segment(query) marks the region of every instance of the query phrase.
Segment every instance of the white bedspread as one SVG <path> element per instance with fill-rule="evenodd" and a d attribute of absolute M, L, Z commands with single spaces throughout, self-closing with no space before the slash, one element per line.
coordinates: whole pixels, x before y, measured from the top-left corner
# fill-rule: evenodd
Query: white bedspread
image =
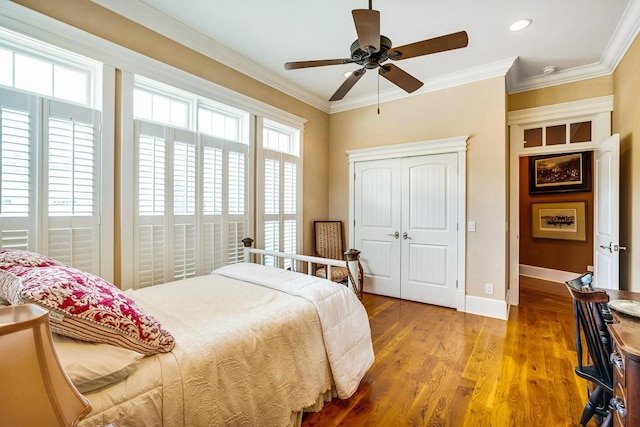
<path fill-rule="evenodd" d="M 128 292 L 129 296 L 157 318 L 175 337 L 176 345 L 172 352 L 155 355 L 145 359 L 139 369 L 154 368 L 147 372 L 136 372 L 124 381 L 86 394 L 95 409 L 80 426 L 103 426 L 112 422 L 119 427 L 158 426 L 172 427 L 255 426 L 286 426 L 290 424 L 291 414 L 315 403 L 319 395 L 331 389 L 331 373 L 324 346 L 319 318 L 312 304 L 303 299 L 256 285 L 217 275 L 207 275 Z"/>
<path fill-rule="evenodd" d="M 374 361 L 374 355 L 368 316 L 362 304 L 351 290 L 343 285 L 313 276 L 251 263 L 229 265 L 216 269 L 213 273 L 275 289 L 305 298 L 314 305 L 318 313 L 323 332 L 325 346 L 333 377 L 339 397 L 344 399 L 350 397 L 357 389 L 361 380 Z"/>

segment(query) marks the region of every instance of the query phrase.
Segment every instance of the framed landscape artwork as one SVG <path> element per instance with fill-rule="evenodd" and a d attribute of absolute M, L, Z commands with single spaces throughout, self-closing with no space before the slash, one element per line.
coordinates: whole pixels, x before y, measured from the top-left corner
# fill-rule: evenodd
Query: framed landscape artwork
<path fill-rule="evenodd" d="M 574 153 L 555 155 L 535 156 L 529 157 L 529 190 L 530 194 L 542 194 L 562 192 L 570 192 L 589 191 L 591 188 L 591 152 Z"/>
<path fill-rule="evenodd" d="M 566 240 L 586 241 L 586 202 L 561 202 L 559 203 L 532 203 L 532 237 L 537 238 L 559 239 Z"/>

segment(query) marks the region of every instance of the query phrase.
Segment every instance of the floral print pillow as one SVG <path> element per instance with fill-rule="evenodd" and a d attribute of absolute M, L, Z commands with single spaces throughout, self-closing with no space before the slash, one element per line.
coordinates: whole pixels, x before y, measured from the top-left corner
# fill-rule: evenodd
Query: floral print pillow
<path fill-rule="evenodd" d="M 50 325 L 53 332 L 73 338 L 91 342 L 106 343 L 133 350 L 146 355 L 171 351 L 175 344 L 173 336 L 161 327 L 160 323 L 115 286 L 102 278 L 71 267 L 54 265 L 40 268 L 33 268 L 19 276 L 22 283 L 20 294 L 23 300 L 41 305 L 50 310 Z"/>

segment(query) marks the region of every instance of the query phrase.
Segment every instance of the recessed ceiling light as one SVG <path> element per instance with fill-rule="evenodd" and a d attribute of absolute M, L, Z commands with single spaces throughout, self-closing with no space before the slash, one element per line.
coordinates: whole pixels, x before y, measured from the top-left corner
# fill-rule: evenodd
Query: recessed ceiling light
<path fill-rule="evenodd" d="M 353 72 L 354 71 L 349 71 L 344 73 L 344 77 L 346 78 L 350 77 Z"/>
<path fill-rule="evenodd" d="M 543 74 L 547 75 L 555 72 L 557 68 L 554 66 L 547 66 L 547 67 L 542 68 Z"/>
<path fill-rule="evenodd" d="M 531 25 L 532 21 L 532 19 L 522 19 L 524 20 L 519 20 L 510 25 L 509 29 L 512 31 L 519 31 L 524 29 Z"/>

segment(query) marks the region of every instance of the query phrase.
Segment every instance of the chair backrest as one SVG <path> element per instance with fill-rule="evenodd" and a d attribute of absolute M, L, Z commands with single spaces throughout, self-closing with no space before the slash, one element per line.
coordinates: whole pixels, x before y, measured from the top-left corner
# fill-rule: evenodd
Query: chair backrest
<path fill-rule="evenodd" d="M 567 281 L 566 284 L 576 289 L 581 290 L 587 290 L 592 291 L 593 289 L 592 282 L 593 284 L 593 276 L 591 272 L 587 272 L 574 279 Z"/>
<path fill-rule="evenodd" d="M 607 388 L 611 391 L 613 371 L 610 359 L 611 349 L 611 339 L 607 324 L 612 322 L 612 316 L 607 304 L 609 300 L 608 294 L 603 290 L 595 289 L 591 287 L 592 278 L 591 273 L 586 273 L 578 278 L 565 282 L 574 302 L 574 311 L 576 334 L 576 346 L 578 361 L 577 372 Z M 587 346 L 587 354 L 583 353 L 583 339 Z M 589 361 L 585 358 L 588 353 Z M 586 363 L 590 363 L 587 367 Z"/>
<path fill-rule="evenodd" d="M 344 259 L 343 230 L 342 221 L 314 221 L 315 245 L 316 256 L 332 259 Z"/>

